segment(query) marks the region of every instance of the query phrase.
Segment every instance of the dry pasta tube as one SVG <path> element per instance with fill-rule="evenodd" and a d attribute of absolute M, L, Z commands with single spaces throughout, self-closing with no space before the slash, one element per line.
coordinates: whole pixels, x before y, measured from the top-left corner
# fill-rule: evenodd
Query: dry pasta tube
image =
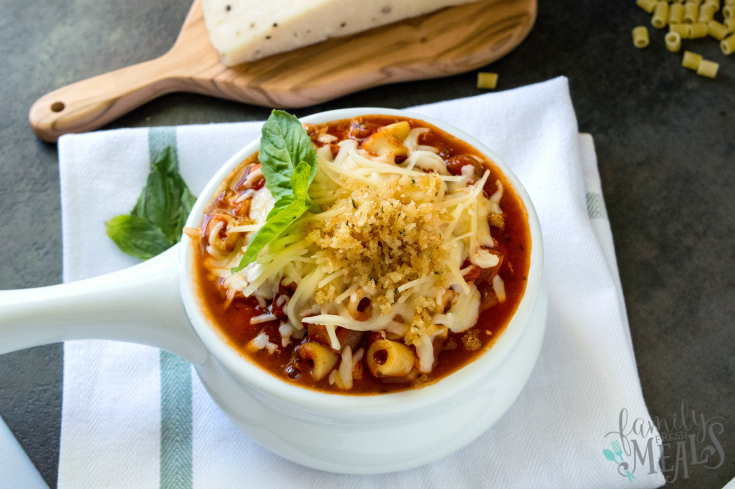
<path fill-rule="evenodd" d="M 705 6 L 709 5 L 713 5 L 714 6 L 716 11 L 720 9 L 721 4 L 720 0 L 705 0 L 704 4 Z"/>
<path fill-rule="evenodd" d="M 735 18 L 729 18 L 724 20 L 724 24 L 727 29 L 728 29 L 728 33 L 730 33 L 735 32 Z"/>
<path fill-rule="evenodd" d="M 691 69 L 696 71 L 698 68 L 700 63 L 704 58 L 700 55 L 689 51 L 685 51 L 683 57 L 682 66 L 686 68 Z"/>
<path fill-rule="evenodd" d="M 708 22 L 713 19 L 716 11 L 716 7 L 712 4 L 706 4 L 700 8 L 699 14 L 698 18 L 699 22 L 704 22 L 704 23 Z"/>
<path fill-rule="evenodd" d="M 726 5 L 722 10 L 723 18 L 728 19 L 733 18 L 735 15 L 735 6 L 730 5 Z"/>
<path fill-rule="evenodd" d="M 718 40 L 723 40 L 727 36 L 728 32 L 728 28 L 724 25 L 714 20 L 708 21 L 708 34 L 712 37 Z"/>
<path fill-rule="evenodd" d="M 665 37 L 665 43 L 668 50 L 672 52 L 678 52 L 681 47 L 681 39 L 680 35 L 675 32 L 669 32 Z"/>
<path fill-rule="evenodd" d="M 654 9 L 656 8 L 657 0 L 637 0 L 636 4 L 641 8 L 648 13 L 653 13 Z"/>
<path fill-rule="evenodd" d="M 682 22 L 684 17 L 685 9 L 684 5 L 680 3 L 675 3 L 670 6 L 669 11 L 669 15 L 668 22 L 671 26 L 671 24 L 678 24 Z"/>
<path fill-rule="evenodd" d="M 735 0 L 726 0 L 724 1 L 725 5 L 735 6 Z"/>
<path fill-rule="evenodd" d="M 642 26 L 638 26 L 632 30 L 633 42 L 635 46 L 640 49 L 648 46 L 650 41 L 649 40 L 649 36 L 647 28 Z"/>
<path fill-rule="evenodd" d="M 708 27 L 706 23 L 695 23 L 689 25 L 689 38 L 694 39 L 706 37 L 708 33 Z"/>
<path fill-rule="evenodd" d="M 686 23 L 692 23 L 697 22 L 699 15 L 699 5 L 696 3 L 690 1 L 685 4 L 685 12 L 683 21 Z"/>
<path fill-rule="evenodd" d="M 689 39 L 689 24 L 670 24 L 669 27 L 670 31 L 679 35 L 681 39 Z"/>
<path fill-rule="evenodd" d="M 658 2 L 658 0 L 637 0 L 636 4 L 641 8 L 647 12 L 647 13 L 652 14 L 655 9 Z"/>
<path fill-rule="evenodd" d="M 721 41 L 720 46 L 722 51 L 725 55 L 729 55 L 735 52 L 735 33 L 726 38 Z"/>
<path fill-rule="evenodd" d="M 707 60 L 702 60 L 699 64 L 697 71 L 698 75 L 711 78 L 715 78 L 717 74 L 719 67 L 718 63 Z"/>
<path fill-rule="evenodd" d="M 663 1 L 659 1 L 656 5 L 653 17 L 652 16 L 651 24 L 655 27 L 659 29 L 664 28 L 667 24 L 669 13 L 669 4 Z"/>
<path fill-rule="evenodd" d="M 478 73 L 477 86 L 478 88 L 487 89 L 495 89 L 497 85 L 498 77 L 498 73 L 485 73 L 481 72 Z"/>

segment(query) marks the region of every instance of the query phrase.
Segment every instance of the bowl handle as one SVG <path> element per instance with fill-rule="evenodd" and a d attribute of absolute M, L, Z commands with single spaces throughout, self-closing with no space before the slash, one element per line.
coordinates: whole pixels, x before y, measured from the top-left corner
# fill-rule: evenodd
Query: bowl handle
<path fill-rule="evenodd" d="M 179 244 L 167 251 L 143 263 L 121 271 L 71 283 L 31 289 L 0 291 L 0 354 L 35 346 L 62 341 L 80 339 L 103 339 L 130 342 L 153 346 L 172 352 L 193 363 L 203 363 L 207 356 L 207 350 L 196 334 L 185 312 L 180 293 Z"/>

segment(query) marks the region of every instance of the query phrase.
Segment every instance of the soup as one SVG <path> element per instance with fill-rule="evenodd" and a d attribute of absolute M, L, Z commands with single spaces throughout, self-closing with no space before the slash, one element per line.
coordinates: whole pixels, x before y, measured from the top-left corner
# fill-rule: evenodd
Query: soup
<path fill-rule="evenodd" d="M 490 348 L 507 325 L 523 297 L 529 269 L 531 246 L 526 210 L 504 175 L 487 158 L 468 144 L 421 120 L 384 116 L 367 116 L 303 127 L 316 152 L 316 173 L 308 187 L 309 210 L 303 213 L 241 270 L 237 269 L 257 233 L 265 233 L 268 221 L 288 209 L 274 208 L 273 183 L 266 180 L 258 153 L 243 161 L 219 187 L 198 230 L 186 229 L 194 240 L 198 289 L 208 317 L 240 354 L 282 380 L 306 388 L 351 395 L 369 395 L 423 387 L 451 374 Z"/>

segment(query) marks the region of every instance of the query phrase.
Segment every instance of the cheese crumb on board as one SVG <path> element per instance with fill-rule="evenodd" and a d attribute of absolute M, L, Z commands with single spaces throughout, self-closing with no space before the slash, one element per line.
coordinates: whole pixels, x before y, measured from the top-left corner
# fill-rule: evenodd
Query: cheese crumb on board
<path fill-rule="evenodd" d="M 203 9 L 206 23 L 212 43 L 219 52 L 222 60 L 226 65 L 231 66 L 320 42 L 330 38 L 344 36 L 431 12 L 447 7 L 474 2 L 478 0 L 384 0 L 380 2 L 359 2 L 352 0 L 314 0 L 310 1 L 282 0 L 203 0 Z"/>

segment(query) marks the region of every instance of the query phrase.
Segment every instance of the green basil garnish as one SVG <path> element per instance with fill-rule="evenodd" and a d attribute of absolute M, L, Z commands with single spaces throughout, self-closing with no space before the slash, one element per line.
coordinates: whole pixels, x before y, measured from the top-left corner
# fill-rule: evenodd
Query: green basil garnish
<path fill-rule="evenodd" d="M 311 200 L 308 195 L 308 188 L 317 172 L 316 153 L 310 138 L 296 117 L 283 111 L 274 110 L 264 125 L 262 131 L 259 159 L 266 182 L 266 186 L 276 200 L 273 210 L 268 215 L 265 223 L 253 236 L 238 266 L 232 269 L 232 273 L 236 273 L 257 259 L 258 254 L 270 243 L 283 235 L 293 223 L 308 210 L 317 213 L 321 211 Z"/>
<path fill-rule="evenodd" d="M 146 260 L 161 253 L 180 241 L 182 230 L 186 220 L 196 200 L 178 171 L 178 162 L 173 150 L 169 145 L 152 166 L 146 182 L 137 201 L 130 214 L 117 216 L 106 223 L 106 233 L 123 252 L 129 255 Z"/>
<path fill-rule="evenodd" d="M 309 167 L 309 176 L 306 182 L 302 182 L 307 189 L 316 174 L 316 153 L 310 138 L 296 117 L 284 111 L 274 110 L 262 128 L 259 157 L 267 187 L 276 200 L 293 195 L 294 190 L 291 179 L 295 169 L 301 162 L 305 162 Z"/>
<path fill-rule="evenodd" d="M 131 214 L 132 215 L 120 215 L 113 218 L 106 223 L 106 230 L 107 234 L 117 245 L 123 252 L 129 255 L 146 260 L 155 256 L 170 248 L 173 244 L 163 233 L 159 228 L 142 218 Z"/>
<path fill-rule="evenodd" d="M 239 265 L 232 273 L 240 270 L 257 259 L 258 254 L 268 244 L 283 235 L 290 225 L 307 210 L 308 207 L 303 200 L 297 200 L 289 203 L 284 207 L 280 208 L 274 208 L 269 214 L 267 222 L 256 233 L 252 238 L 243 256 Z"/>

